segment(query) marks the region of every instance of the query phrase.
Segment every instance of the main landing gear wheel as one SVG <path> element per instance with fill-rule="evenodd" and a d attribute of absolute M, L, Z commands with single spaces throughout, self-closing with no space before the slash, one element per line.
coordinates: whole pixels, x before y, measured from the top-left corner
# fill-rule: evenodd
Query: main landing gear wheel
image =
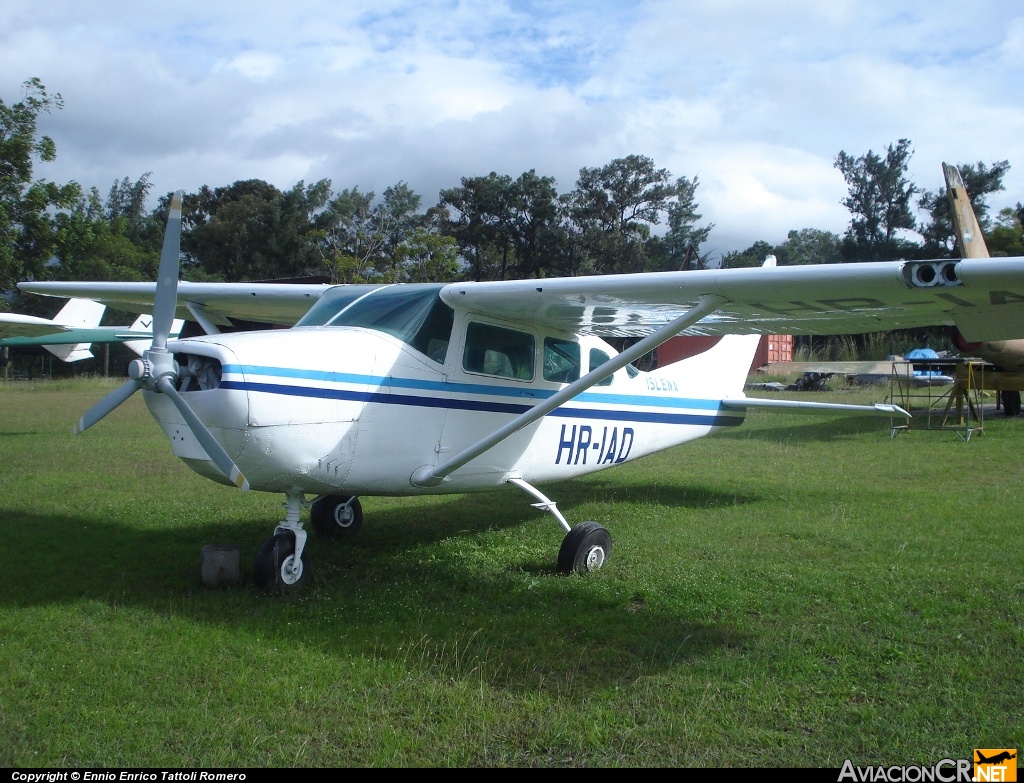
<path fill-rule="evenodd" d="M 299 559 L 295 559 L 295 536 L 290 533 L 276 533 L 261 546 L 255 561 L 254 574 L 255 582 L 259 588 L 268 592 L 289 592 L 300 589 L 308 581 L 310 573 L 305 551 Z"/>
<path fill-rule="evenodd" d="M 588 521 L 576 525 L 565 537 L 561 546 L 558 558 L 558 570 L 564 573 L 587 573 L 600 570 L 611 551 L 611 537 L 607 530 L 596 522 Z"/>
<path fill-rule="evenodd" d="M 320 535 L 327 537 L 356 533 L 362 528 L 363 514 L 358 498 L 352 498 L 345 496 L 326 496 L 314 502 L 311 507 L 311 520 L 314 530 Z"/>
<path fill-rule="evenodd" d="M 1006 417 L 1015 417 L 1019 415 L 1021 411 L 1021 392 L 1017 390 L 1008 390 L 1000 392 L 1000 396 Z"/>

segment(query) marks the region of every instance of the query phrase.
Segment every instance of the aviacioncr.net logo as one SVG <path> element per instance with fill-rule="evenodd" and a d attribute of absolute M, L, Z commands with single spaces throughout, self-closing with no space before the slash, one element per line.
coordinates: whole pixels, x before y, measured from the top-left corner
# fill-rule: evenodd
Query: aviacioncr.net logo
<path fill-rule="evenodd" d="M 974 772 L 972 780 L 978 783 L 1014 783 L 1017 779 L 1017 756 L 1016 749 L 1007 749 L 974 749 Z"/>
<path fill-rule="evenodd" d="M 973 764 L 970 759 L 942 759 L 931 767 L 919 766 L 854 766 L 850 759 L 844 761 L 837 783 L 848 781 L 855 783 L 973 783 L 972 770 Z"/>

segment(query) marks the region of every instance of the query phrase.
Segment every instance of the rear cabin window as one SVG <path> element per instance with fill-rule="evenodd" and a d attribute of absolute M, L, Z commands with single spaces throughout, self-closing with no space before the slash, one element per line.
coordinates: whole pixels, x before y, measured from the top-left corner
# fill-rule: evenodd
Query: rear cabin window
<path fill-rule="evenodd" d="M 579 344 L 573 341 L 556 338 L 548 337 L 544 341 L 543 374 L 544 380 L 559 383 L 570 383 L 579 379 L 580 375 L 581 354 Z"/>
<path fill-rule="evenodd" d="M 463 368 L 468 372 L 483 374 L 526 381 L 532 380 L 534 376 L 534 364 L 535 342 L 531 334 L 471 321 L 468 325 L 463 360 Z"/>
<path fill-rule="evenodd" d="M 609 355 L 602 351 L 597 349 L 590 349 L 589 362 L 590 371 L 592 371 L 610 360 Z M 607 386 L 612 384 L 614 375 L 610 375 L 598 383 L 597 386 Z"/>

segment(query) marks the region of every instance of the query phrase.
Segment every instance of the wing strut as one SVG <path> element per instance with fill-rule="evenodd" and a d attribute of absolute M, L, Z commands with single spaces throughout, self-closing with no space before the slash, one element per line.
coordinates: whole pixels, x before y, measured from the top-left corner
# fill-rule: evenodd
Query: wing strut
<path fill-rule="evenodd" d="M 411 483 L 418 487 L 433 487 L 442 484 L 447 476 L 509 437 L 595 385 L 626 365 L 654 349 L 677 334 L 723 306 L 729 300 L 717 295 L 703 294 L 693 308 L 605 363 L 508 422 L 484 438 L 468 447 L 443 464 L 436 466 L 423 466 L 414 471 L 410 478 Z"/>

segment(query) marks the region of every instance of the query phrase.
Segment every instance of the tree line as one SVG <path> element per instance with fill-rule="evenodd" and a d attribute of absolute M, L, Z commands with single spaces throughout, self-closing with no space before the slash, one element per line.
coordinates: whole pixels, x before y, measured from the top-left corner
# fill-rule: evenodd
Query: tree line
<path fill-rule="evenodd" d="M 422 197 L 401 181 L 379 194 L 354 187 L 337 192 L 329 179 L 297 184 L 285 191 L 256 178 L 184 194 L 181 271 L 184 279 L 218 281 L 269 280 L 321 276 L 338 283 L 485 280 L 676 270 L 707 262 L 704 246 L 715 225 L 702 222 L 697 199 L 698 178 L 676 177 L 644 155 L 630 155 L 597 167 L 583 167 L 572 191 L 559 194 L 555 179 L 530 170 L 516 177 L 495 173 L 461 178 L 459 185 L 441 190 L 435 205 L 424 208 Z M 159 197 L 150 211 L 150 174 L 115 181 L 104 196 L 95 186 L 87 191 L 76 182 L 59 185 L 34 177 L 34 164 L 55 159 L 56 142 L 37 133 L 38 115 L 62 108 L 61 95 L 50 93 L 38 78 L 24 82 L 22 100 L 9 105 L 0 100 L 0 293 L 7 292 L 0 306 L 12 305 L 20 279 L 155 280 L 170 194 Z M 812 228 L 793 230 L 779 246 L 759 241 L 747 249 L 723 255 L 725 267 L 759 265 L 770 252 L 783 264 L 821 263 L 901 258 L 948 257 L 956 253 L 951 214 L 944 191 L 922 191 L 906 178 L 912 143 L 903 138 L 879 154 L 853 156 L 841 151 L 834 161 L 847 182 L 851 222 L 844 236 Z M 1004 209 L 992 220 L 986 199 L 1001 190 L 1009 161 L 959 165 L 993 255 L 1024 255 L 1021 225 L 1024 205 Z M 928 217 L 918 223 L 915 206 Z M 16 304 L 30 312 L 30 299 Z"/>

